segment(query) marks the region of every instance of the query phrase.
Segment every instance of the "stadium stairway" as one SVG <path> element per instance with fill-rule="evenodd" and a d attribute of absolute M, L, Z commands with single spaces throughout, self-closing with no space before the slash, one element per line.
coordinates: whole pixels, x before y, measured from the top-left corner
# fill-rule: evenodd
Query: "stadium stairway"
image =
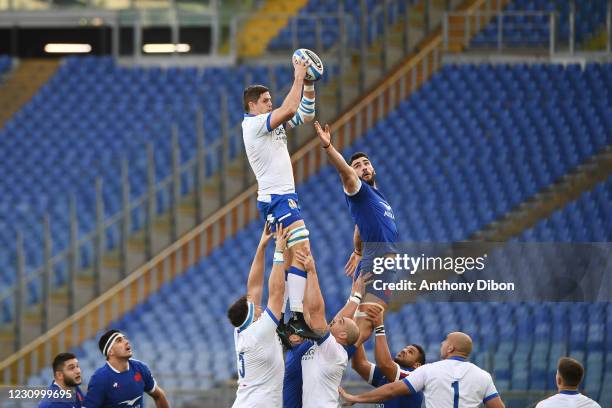
<path fill-rule="evenodd" d="M 55 73 L 59 65 L 59 60 L 47 60 L 28 59 L 20 61 L 4 82 L 0 84 L 0 129 L 11 116 L 22 108 L 38 91 Z"/>
<path fill-rule="evenodd" d="M 599 183 L 607 180 L 612 173 L 612 145 L 608 145 L 604 150 L 594 155 L 590 159 L 562 177 L 561 179 L 521 204 L 498 220 L 490 224 L 469 239 L 473 241 L 504 242 L 533 227 L 540 221 L 549 217 L 556 211 L 563 208 L 586 192 L 591 190 Z"/>
<path fill-rule="evenodd" d="M 287 22 L 290 15 L 295 15 L 299 9 L 305 6 L 308 0 L 265 0 L 261 6 L 250 16 L 245 21 L 242 28 L 238 34 L 237 43 L 239 57 L 253 57 L 260 56 L 266 49 L 269 42 Z"/>
<path fill-rule="evenodd" d="M 25 321 L 21 331 L 22 341 L 26 342 L 36 337 L 68 315 L 70 308 L 64 277 L 60 284 L 59 290 L 53 289 L 49 304 L 45 308 L 40 301 L 40 285 L 27 285 L 28 290 L 31 294 L 25 314 Z M 214 173 L 205 179 L 203 190 L 199 193 L 205 198 L 202 212 L 204 216 L 210 215 L 227 201 L 238 194 L 254 181 L 250 169 L 244 167 L 244 161 L 239 157 L 230 161 L 227 170 L 224 174 Z M 102 258 L 100 288 L 105 291 L 122 278 L 122 272 L 130 273 L 147 260 L 147 244 L 143 228 L 132 232 L 128 241 L 128 254 L 124 257 L 119 247 L 115 247 Z M 54 82 L 55 86 L 65 80 L 80 76 L 84 72 L 95 73 L 103 79 L 110 75 L 115 77 L 114 82 L 121 81 L 121 77 L 117 77 L 117 69 L 106 59 L 88 58 L 80 62 L 76 59 L 65 60 L 58 78 Z M 96 295 L 96 287 L 90 253 L 81 253 L 81 259 L 90 259 L 77 272 L 75 310 L 88 303 Z M 153 226 L 152 254 L 159 252 L 172 242 L 172 225 L 169 211 L 164 210 L 157 214 Z M 194 226 L 198 219 L 194 196 L 196 191 L 181 197 L 178 207 L 177 231 L 179 236 Z M 419 26 L 424 24 L 421 6 L 421 16 L 411 15 L 416 31 L 410 33 L 410 48 L 422 46 L 427 41 L 426 34 Z M 319 106 L 334 105 L 335 92 L 333 83 L 327 82 L 319 85 Z M 311 137 L 311 129 L 298 128 L 291 137 L 292 151 Z M 0 328 L 0 341 L 7 345 L 14 343 L 12 322 L 4 317 L 4 326 Z M 436 1 L 431 16 L 431 25 L 438 24 L 442 11 L 443 1 Z M 322 109 L 319 114 L 320 120 L 328 121 L 334 120 L 334 109 Z M 354 98 L 357 98 L 357 87 L 350 77 L 352 71 L 348 71 L 344 86 L 348 89 L 355 90 Z M 190 72 L 178 70 L 175 74 L 180 74 L 176 80 L 177 85 L 184 81 L 191 81 Z M 374 75 L 368 75 L 368 87 L 376 80 L 383 76 L 383 72 L 376 67 Z M 147 70 L 141 74 L 150 75 L 153 83 L 159 83 L 159 73 L 154 70 Z M 325 80 L 333 82 L 336 75 L 334 63 L 328 65 L 329 73 Z M 48 310 L 51 317 L 48 326 L 43 327 L 42 310 Z M 274 71 L 282 71 L 283 75 L 269 80 L 280 83 L 288 81 L 279 65 Z M 404 55 L 396 52 L 389 60 L 390 64 L 396 63 Z M 390 44 L 399 49 L 401 40 L 396 36 L 391 38 Z M 28 256 L 26 267 L 32 267 L 32 261 L 40 258 L 40 253 L 35 256 Z M 248 69 L 261 79 L 261 68 L 253 66 Z M 3 301 L 4 315 L 10 315 L 12 306 Z M 66 244 L 54 241 L 54 251 L 64 248 Z M 127 265 L 124 272 L 121 265 L 124 258 Z M 8 353 L 12 347 L 1 347 Z M 68 90 L 60 87 L 59 91 L 64 93 Z M 213 76 L 223 73 L 214 70 Z M 87 82 L 88 78 L 83 78 L 78 82 Z M 47 94 L 52 94 L 51 90 L 58 88 L 47 89 Z M 83 230 L 83 226 L 80 219 L 79 229 Z M 224 192 L 219 191 L 222 182 Z M 117 200 L 109 196 L 111 203 Z M 397 23 L 393 31 L 398 32 Z M 61 271 L 54 273 L 61 277 Z M 207 126 L 207 136 L 211 133 Z M 210 125 L 211 121 L 207 120 L 206 125 Z M 42 245 L 35 245 L 39 250 Z M 105 182 L 107 190 L 109 183 Z M 36 108 L 30 110 L 41 111 Z"/>
<path fill-rule="evenodd" d="M 346 134 L 340 143 L 341 147 L 359 137 L 379 119 L 384 117 L 401 100 L 416 90 L 438 69 L 441 57 L 441 29 L 437 29 L 417 46 L 418 52 L 410 54 L 390 72 L 389 76 L 380 81 L 357 101 L 334 122 L 333 127 Z M 204 255 L 220 244 L 229 236 L 235 234 L 237 222 L 244 226 L 249 217 L 235 219 L 234 215 L 239 206 L 246 205 L 254 190 L 251 188 L 238 196 L 222 209 L 214 213 L 208 220 L 218 217 L 226 218 L 231 217 L 226 224 L 233 226 L 214 228 L 209 225 L 206 230 L 206 249 L 200 254 Z M 317 152 L 317 142 L 312 140 L 293 155 L 296 169 L 296 179 L 298 183 L 311 175 L 322 163 L 320 158 L 312 157 L 311 152 Z M 63 326 L 74 324 L 78 319 L 64 321 L 51 330 L 5 361 L 5 367 L 20 363 L 21 356 L 32 352 L 47 336 L 56 337 Z M 462 3 L 459 9 L 469 13 L 481 10 L 485 5 L 484 0 L 470 0 Z M 86 316 L 89 309 L 99 307 L 99 299 L 83 306 L 78 313 L 82 316 Z M 12 340 L 9 335 L 2 338 L 4 355 L 10 355 Z M 137 270 L 133 274 L 146 273 L 155 262 L 152 261 Z M 116 285 L 115 289 L 128 285 L 136 278 L 130 276 Z M 67 346 L 77 344 L 84 339 L 80 336 L 68 341 Z M 162 279 L 168 279 L 175 275 L 173 271 Z M 176 274 L 184 271 L 185 267 L 175 270 Z M 158 256 L 165 255 L 172 246 Z M 315 167 L 310 166 L 314 163 Z"/>
<path fill-rule="evenodd" d="M 440 35 L 424 40 L 418 53 L 409 55 L 393 72 L 393 79 L 386 78 L 382 81 L 350 109 L 342 113 L 342 117 L 334 122 L 338 127 L 341 122 L 348 129 L 358 115 L 365 118 L 371 114 L 375 115 L 359 126 L 352 125 L 352 129 L 347 136 L 346 143 L 360 136 L 367 128 L 362 126 L 371 126 L 376 118 L 382 117 L 392 108 L 392 104 L 415 90 L 436 70 L 439 60 L 441 39 Z M 199 258 L 209 253 L 227 238 L 233 235 L 250 221 L 256 215 L 249 211 L 250 201 L 254 196 L 255 188 L 249 187 L 229 203 L 209 216 L 204 222 L 181 238 L 185 240 L 193 238 L 200 233 L 202 237 L 194 252 L 190 252 L 189 257 L 178 266 L 172 263 L 172 271 L 158 276 L 160 284 L 185 271 L 190 262 L 194 262 L 191 257 Z M 81 308 L 76 314 L 83 317 L 91 315 L 92 311 L 124 291 L 135 282 L 142 278 L 143 274 L 149 276 L 154 265 L 163 269 L 171 266 L 163 260 L 182 245 L 175 244 L 168 247 L 149 262 L 136 270 L 114 286 L 111 291 L 107 291 L 101 296 Z M 62 333 L 65 326 L 75 324 L 80 318 L 73 317 L 63 321 L 47 332 L 28 343 L 18 351 L 14 351 L 11 337 L 4 338 L 0 353 L 7 358 L 0 366 L 9 367 L 21 364 L 24 356 L 37 351 L 37 347 L 45 344 L 49 338 L 54 338 Z M 316 143 L 312 138 L 308 143 L 292 155 L 296 168 L 296 182 L 298 183 L 310 176 L 323 163 L 319 158 L 312 162 L 311 152 L 317 152 Z M 79 344 L 88 337 L 86 330 L 82 335 L 66 338 L 64 343 L 67 348 Z M 125 309 L 121 308 L 116 318 L 134 307 L 141 300 L 128 301 Z M 96 331 L 100 324 L 104 326 L 110 321 L 96 319 L 89 327 Z M 384 91 L 390 91 L 393 84 L 394 88 L 392 99 L 383 103 Z M 426 58 L 425 69 L 419 69 L 418 75 L 411 74 Z M 29 368 L 24 372 L 13 370 L 14 375 L 28 374 Z M 400 88 L 400 77 L 407 82 Z M 156 291 L 159 285 L 152 285 L 151 290 Z M 313 168 L 308 163 L 318 163 Z M 394 89 L 401 90 L 401 95 Z M 5 376 L 5 381 L 12 381 Z"/>

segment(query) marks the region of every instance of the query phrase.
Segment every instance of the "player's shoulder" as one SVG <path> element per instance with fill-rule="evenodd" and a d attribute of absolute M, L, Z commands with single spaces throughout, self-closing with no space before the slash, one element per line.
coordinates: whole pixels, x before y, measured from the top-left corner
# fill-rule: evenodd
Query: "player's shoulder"
<path fill-rule="evenodd" d="M 146 363 L 136 359 L 129 359 L 129 363 L 134 369 L 139 370 L 146 369 L 144 370 L 149 370 L 149 368 Z"/>
<path fill-rule="evenodd" d="M 115 373 L 108 363 L 105 363 L 104 365 L 96 369 L 90 378 L 89 383 L 90 387 L 92 383 L 94 383 L 100 386 L 104 386 L 113 376 Z"/>
<path fill-rule="evenodd" d="M 257 115 L 246 113 L 245 112 L 243 119 L 243 125 L 248 125 L 253 123 L 257 123 L 262 121 L 266 121 L 270 115 L 270 113 L 265 113 Z"/>
<path fill-rule="evenodd" d="M 559 394 L 555 394 L 541 401 L 537 404 L 535 408 L 545 408 L 554 407 L 558 398 Z"/>

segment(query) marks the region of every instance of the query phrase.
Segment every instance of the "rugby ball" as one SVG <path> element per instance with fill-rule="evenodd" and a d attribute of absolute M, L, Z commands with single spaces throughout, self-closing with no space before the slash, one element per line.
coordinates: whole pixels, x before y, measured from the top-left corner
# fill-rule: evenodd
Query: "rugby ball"
<path fill-rule="evenodd" d="M 305 79 L 312 81 L 317 81 L 322 77 L 324 72 L 324 68 L 322 60 L 317 56 L 319 55 L 308 49 L 302 48 L 295 51 L 292 57 L 294 62 L 302 59 L 306 60 L 310 62 L 310 66 L 308 67 Z"/>

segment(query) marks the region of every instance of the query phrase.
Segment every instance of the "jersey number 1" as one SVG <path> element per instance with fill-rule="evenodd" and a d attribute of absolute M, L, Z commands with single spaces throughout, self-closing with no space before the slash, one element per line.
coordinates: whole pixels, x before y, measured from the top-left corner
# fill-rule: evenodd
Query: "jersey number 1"
<path fill-rule="evenodd" d="M 239 355 L 239 374 L 241 378 L 244 378 L 245 374 L 245 367 L 244 356 L 244 352 L 240 352 Z"/>
<path fill-rule="evenodd" d="M 458 381 L 456 381 L 451 384 L 454 391 L 454 397 L 453 404 L 453 408 L 459 408 L 459 385 Z"/>

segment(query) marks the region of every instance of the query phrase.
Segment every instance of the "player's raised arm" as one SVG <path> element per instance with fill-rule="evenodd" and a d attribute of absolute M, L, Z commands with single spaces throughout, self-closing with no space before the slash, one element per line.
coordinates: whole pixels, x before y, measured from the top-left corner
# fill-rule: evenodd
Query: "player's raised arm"
<path fill-rule="evenodd" d="M 274 129 L 293 118 L 299 108 L 304 82 L 304 80 L 308 66 L 308 62 L 302 59 L 300 60 L 293 60 L 294 70 L 294 81 L 290 90 L 280 107 L 272 111 L 270 115 L 270 128 Z"/>
<path fill-rule="evenodd" d="M 330 161 L 338 171 L 345 191 L 349 195 L 354 195 L 358 190 L 360 186 L 360 181 L 354 169 L 346 162 L 342 156 L 334 147 L 331 142 L 330 126 L 326 124 L 324 130 L 317 121 L 315 121 L 314 125 L 322 146 L 326 152 Z"/>
<path fill-rule="evenodd" d="M 307 278 L 304 302 L 304 306 L 305 310 L 308 310 L 310 318 L 310 326 L 316 333 L 324 334 L 327 328 L 327 322 L 325 316 L 325 303 L 320 288 L 315 263 L 310 253 L 301 249 L 296 252 L 296 259 L 303 264 L 307 273 Z"/>
<path fill-rule="evenodd" d="M 283 254 L 286 247 L 290 231 L 283 228 L 281 223 L 276 226 L 276 243 L 274 259 L 272 270 L 269 279 L 268 286 L 269 294 L 267 307 L 277 320 L 279 319 L 282 311 L 283 305 L 285 287 L 284 266 L 284 259 Z"/>
<path fill-rule="evenodd" d="M 250 301 L 257 305 L 260 305 L 262 296 L 264 282 L 265 260 L 265 250 L 269 241 L 274 234 L 270 231 L 269 225 L 266 223 L 263 230 L 249 273 L 247 285 L 247 296 Z"/>
<path fill-rule="evenodd" d="M 363 343 L 357 347 L 351 359 L 352 363 L 352 368 L 366 381 L 370 382 L 370 374 L 372 367 L 372 363 L 368 362 Z"/>
<path fill-rule="evenodd" d="M 368 319 L 371 319 L 374 328 L 375 338 L 375 358 L 377 367 L 381 370 L 382 374 L 391 381 L 399 379 L 399 366 L 394 362 L 389 349 L 384 328 L 383 314 L 382 309 L 374 308 L 367 309 Z"/>
<path fill-rule="evenodd" d="M 352 395 L 348 393 L 340 386 L 339 390 L 343 406 L 349 406 L 355 403 L 372 403 L 383 402 L 398 396 L 411 394 L 407 385 L 402 381 L 394 381 L 396 382 L 389 383 L 362 394 L 356 395 Z"/>
<path fill-rule="evenodd" d="M 358 307 L 363 297 L 363 293 L 365 293 L 366 280 L 371 276 L 369 273 L 367 276 L 361 275 L 356 279 L 353 279 L 353 282 L 349 299 L 343 307 L 343 308 L 338 311 L 336 318 L 337 319 L 344 317 L 349 318 L 353 318 Z"/>
<path fill-rule="evenodd" d="M 170 406 L 164 391 L 158 386 L 156 386 L 154 390 L 148 394 L 154 399 L 154 400 L 156 407 L 157 408 L 169 408 Z"/>
<path fill-rule="evenodd" d="M 485 405 L 486 408 L 505 408 L 505 405 L 502 400 L 501 397 L 498 396 L 496 397 L 486 401 L 484 405 Z"/>
<path fill-rule="evenodd" d="M 294 115 L 286 124 L 289 128 L 293 128 L 305 123 L 313 121 L 315 117 L 315 90 L 314 81 L 304 80 L 303 94 L 296 112 Z"/>
<path fill-rule="evenodd" d="M 354 244 L 354 250 L 351 254 L 344 268 L 346 275 L 351 277 L 355 275 L 354 274 L 363 254 L 363 243 L 360 236 L 359 230 L 357 225 L 355 225 L 353 242 Z"/>

